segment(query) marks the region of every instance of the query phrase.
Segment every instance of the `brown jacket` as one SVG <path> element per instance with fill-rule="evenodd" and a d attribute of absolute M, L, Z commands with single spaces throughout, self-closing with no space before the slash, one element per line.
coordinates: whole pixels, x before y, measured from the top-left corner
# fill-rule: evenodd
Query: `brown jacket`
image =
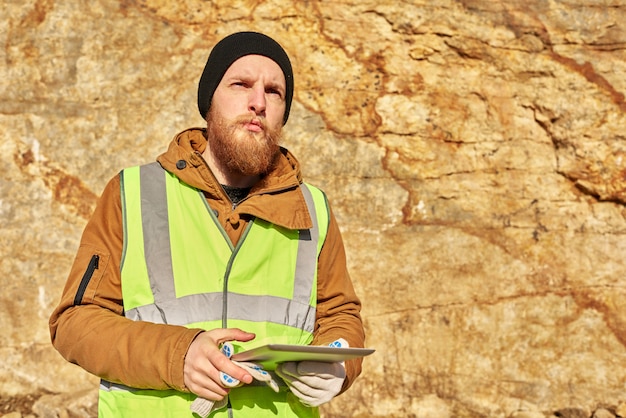
<path fill-rule="evenodd" d="M 138 388 L 169 389 L 187 391 L 183 379 L 184 359 L 189 346 L 200 330 L 177 326 L 132 321 L 124 317 L 120 278 L 120 264 L 123 245 L 122 219 L 119 176 L 115 176 L 106 186 L 93 215 L 86 226 L 60 302 L 49 320 L 52 343 L 65 359 L 104 379 Z M 211 208 L 217 212 L 219 221 L 235 245 L 247 223 L 254 216 L 290 229 L 310 228 L 312 224 L 303 196 L 297 186 L 301 181 L 299 165 L 293 155 L 283 149 L 277 167 L 253 187 L 248 197 L 235 208 L 215 178 L 201 155 L 207 145 L 203 129 L 195 128 L 181 132 L 171 143 L 168 150 L 157 159 L 166 170 L 174 173 L 186 183 L 203 191 Z M 313 345 L 327 344 L 339 338 L 345 338 L 352 347 L 364 347 L 364 332 L 360 315 L 360 302 L 354 291 L 346 266 L 345 251 L 336 220 L 332 213 L 328 235 L 319 257 L 318 272 L 318 302 Z M 346 361 L 346 379 L 343 390 L 348 388 L 361 371 L 361 360 Z M 90 280 L 81 284 L 93 255 L 99 255 L 99 262 Z"/>

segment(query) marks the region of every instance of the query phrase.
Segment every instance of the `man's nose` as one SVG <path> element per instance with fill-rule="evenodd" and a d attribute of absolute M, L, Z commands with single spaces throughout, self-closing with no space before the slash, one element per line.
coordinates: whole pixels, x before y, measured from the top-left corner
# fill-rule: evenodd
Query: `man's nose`
<path fill-rule="evenodd" d="M 265 89 L 261 87 L 256 87 L 256 86 L 250 89 L 249 105 L 249 110 L 253 111 L 256 115 L 264 113 L 266 108 L 266 104 Z"/>

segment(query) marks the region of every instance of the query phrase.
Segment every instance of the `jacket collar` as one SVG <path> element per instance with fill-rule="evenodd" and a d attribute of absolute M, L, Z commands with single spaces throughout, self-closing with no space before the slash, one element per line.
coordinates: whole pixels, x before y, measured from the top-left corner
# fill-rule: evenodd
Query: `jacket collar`
<path fill-rule="evenodd" d="M 248 197 L 239 204 L 236 209 L 239 214 L 246 214 L 263 219 L 271 223 L 290 229 L 307 229 L 312 227 L 312 221 L 303 195 L 299 187 L 302 182 L 299 161 L 286 149 L 281 147 L 281 152 L 274 169 L 253 186 Z M 165 170 L 175 175 L 185 183 L 204 192 L 209 200 L 230 201 L 202 156 L 206 146 L 205 130 L 201 128 L 191 128 L 176 135 L 170 144 L 167 151 L 159 156 L 157 160 Z"/>

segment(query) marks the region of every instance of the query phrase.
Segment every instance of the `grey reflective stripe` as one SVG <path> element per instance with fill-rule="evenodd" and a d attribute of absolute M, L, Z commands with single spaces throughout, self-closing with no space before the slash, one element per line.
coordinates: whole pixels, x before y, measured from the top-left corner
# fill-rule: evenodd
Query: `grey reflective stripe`
<path fill-rule="evenodd" d="M 304 305 L 309 305 L 317 266 L 317 245 L 319 238 L 319 228 L 314 201 L 310 191 L 307 186 L 301 183 L 300 188 L 303 194 L 314 226 L 309 230 L 300 230 L 295 273 L 295 278 L 293 300 Z"/>
<path fill-rule="evenodd" d="M 154 304 L 142 306 L 126 311 L 125 315 L 130 319 L 178 325 L 184 325 L 208 321 L 218 321 L 222 319 L 222 292 L 197 294 L 176 298 L 168 220 L 167 207 L 166 174 L 157 162 L 140 167 L 141 215 L 144 238 L 144 250 L 151 288 L 154 295 Z M 295 272 L 294 293 L 292 299 L 270 296 L 246 295 L 229 292 L 227 296 L 229 305 L 229 319 L 256 321 L 260 320 L 294 327 L 313 333 L 315 321 L 315 307 L 310 306 L 317 265 L 317 249 L 319 237 L 319 229 L 313 197 L 307 186 L 300 185 L 313 223 L 313 229 L 300 231 Z"/>
<path fill-rule="evenodd" d="M 170 239 L 165 177 L 163 168 L 157 162 L 140 167 L 140 181 L 142 222 L 144 234 L 144 247 L 147 269 L 155 301 L 157 305 L 172 298 L 175 293 Z"/>
<path fill-rule="evenodd" d="M 126 391 L 131 392 L 139 390 L 137 389 L 120 384 L 114 383 L 101 379 L 100 384 L 100 390 L 103 390 L 108 392 L 115 391 Z"/>
<path fill-rule="evenodd" d="M 229 319 L 255 321 L 263 320 L 269 322 L 287 325 L 313 333 L 315 318 L 315 308 L 308 304 L 304 305 L 288 299 L 274 296 L 263 296 L 229 293 L 228 297 L 230 309 L 229 314 Z M 222 315 L 221 294 L 217 293 L 206 293 L 186 296 L 157 304 L 151 304 L 135 308 L 127 312 L 126 316 L 134 320 L 139 320 L 157 323 L 166 323 L 174 325 L 184 325 L 206 321 L 219 321 Z M 167 323 L 162 319 L 167 318 Z"/>
<path fill-rule="evenodd" d="M 156 323 L 166 323 L 174 325 L 184 325 L 206 321 L 220 320 L 222 311 L 222 297 L 221 293 L 204 293 L 185 296 L 180 298 L 174 298 L 156 303 L 138 307 L 126 312 L 126 316 L 134 320 L 138 320 Z"/>
<path fill-rule="evenodd" d="M 139 390 L 150 390 L 148 389 L 139 389 L 116 383 L 114 383 L 101 379 L 99 389 L 107 392 L 118 391 L 135 392 Z M 285 382 L 273 371 L 266 371 L 272 378 L 276 382 L 278 386 L 285 387 L 287 386 Z M 268 385 L 265 383 L 255 379 L 247 386 L 259 386 L 263 387 Z"/>

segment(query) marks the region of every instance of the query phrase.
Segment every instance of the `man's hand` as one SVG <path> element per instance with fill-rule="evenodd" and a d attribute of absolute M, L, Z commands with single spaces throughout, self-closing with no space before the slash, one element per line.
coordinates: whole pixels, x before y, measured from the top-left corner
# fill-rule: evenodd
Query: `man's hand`
<path fill-rule="evenodd" d="M 248 384 L 253 381 L 253 377 L 245 370 L 231 362 L 220 350 L 219 344 L 229 341 L 251 341 L 256 335 L 236 328 L 217 329 L 200 333 L 190 345 L 185 358 L 184 367 L 184 384 L 191 392 L 203 398 L 215 401 L 223 399 L 230 391 L 220 383 L 219 372 L 223 372 L 244 383 Z"/>
<path fill-rule="evenodd" d="M 346 376 L 344 365 L 340 362 L 330 363 L 307 361 L 300 362 L 288 362 L 280 364 L 276 369 L 276 373 L 283 379 L 290 389 L 300 400 L 305 406 L 316 407 L 328 402 L 338 394 L 341 389 Z"/>

